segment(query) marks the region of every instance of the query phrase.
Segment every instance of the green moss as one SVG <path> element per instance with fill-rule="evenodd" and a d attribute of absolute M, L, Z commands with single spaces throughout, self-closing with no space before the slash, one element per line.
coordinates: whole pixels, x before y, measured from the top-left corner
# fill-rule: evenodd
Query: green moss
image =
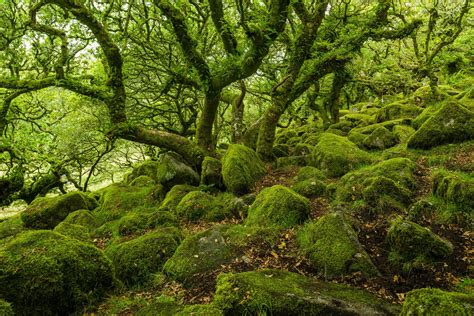
<path fill-rule="evenodd" d="M 4 300 L 0 299 L 0 315 L 5 316 L 13 316 L 15 315 L 12 307 L 10 303 L 9 303 Z"/>
<path fill-rule="evenodd" d="M 429 148 L 443 144 L 450 143 L 457 143 L 469 140 L 474 139 L 474 113 L 456 102 L 450 101 L 445 103 L 442 107 L 420 126 L 419 129 L 409 138 L 407 146 L 410 148 Z"/>
<path fill-rule="evenodd" d="M 62 222 L 54 228 L 54 232 L 56 232 L 77 240 L 84 242 L 90 242 L 90 234 L 88 228 L 85 227 L 80 225 Z"/>
<path fill-rule="evenodd" d="M 77 210 L 84 209 L 92 210 L 97 206 L 97 202 L 82 192 L 72 192 L 64 195 L 52 198 L 40 198 L 33 201 L 24 212 L 21 213 L 21 217 L 25 226 L 27 227 L 45 229 L 51 229 L 53 228 L 62 221 L 71 213 Z"/>
<path fill-rule="evenodd" d="M 222 310 L 211 304 L 198 304 L 196 305 L 191 305 L 187 306 L 182 310 L 181 311 L 176 313 L 175 315 L 178 316 L 187 316 L 191 315 L 200 316 L 223 316 L 224 314 Z"/>
<path fill-rule="evenodd" d="M 406 158 L 394 158 L 349 173 L 341 178 L 341 186 L 339 186 L 336 193 L 338 200 L 347 202 L 363 200 L 372 211 L 379 212 L 387 212 L 387 207 L 402 208 L 410 204 L 412 195 L 411 191 L 415 186 L 415 181 L 413 175 L 415 168 L 415 164 L 410 160 Z"/>
<path fill-rule="evenodd" d="M 427 218 L 432 218 L 434 214 L 435 214 L 437 210 L 435 205 L 428 200 L 426 199 L 421 199 L 412 204 L 409 209 L 407 218 L 408 220 L 417 222 Z"/>
<path fill-rule="evenodd" d="M 425 265 L 429 265 L 434 261 L 447 257 L 453 252 L 453 245 L 448 241 L 443 239 L 426 228 L 410 221 L 404 220 L 399 217 L 392 222 L 387 234 L 386 241 L 390 248 L 391 252 L 389 258 L 394 266 L 401 266 L 405 272 L 413 268 L 421 268 Z"/>
<path fill-rule="evenodd" d="M 375 123 L 375 121 L 374 116 L 366 114 L 351 112 L 341 117 L 341 120 L 348 121 L 352 123 L 353 127 L 360 126 L 366 126 Z"/>
<path fill-rule="evenodd" d="M 342 275 L 360 271 L 367 276 L 374 276 L 379 274 L 368 255 L 357 239 L 357 235 L 353 229 L 345 220 L 341 214 L 337 213 L 332 213 L 323 216 L 318 221 L 306 223 L 299 232 L 297 240 L 300 247 L 305 256 L 310 260 L 311 264 L 327 277 L 337 277 Z"/>
<path fill-rule="evenodd" d="M 370 163 L 372 159 L 370 155 L 364 151 L 360 150 L 357 146 L 346 138 L 328 133 L 326 133 L 321 136 L 320 142 L 315 147 L 310 159 L 310 165 L 318 168 L 325 172 L 330 177 L 338 177 L 343 175 L 348 172 L 361 166 Z"/>
<path fill-rule="evenodd" d="M 103 316 L 116 315 L 126 315 L 149 316 L 171 316 L 183 309 L 179 304 L 175 298 L 166 295 L 154 296 L 149 297 L 141 292 L 137 293 L 133 292 L 126 295 L 120 295 L 110 296 L 99 311 L 97 315 Z"/>
<path fill-rule="evenodd" d="M 201 171 L 201 184 L 206 185 L 211 185 L 218 189 L 224 189 L 225 187 L 223 182 L 222 173 L 222 166 L 221 161 L 215 158 L 207 156 L 203 161 Z"/>
<path fill-rule="evenodd" d="M 249 272 L 220 274 L 217 280 L 216 292 L 214 298 L 214 304 L 224 311 L 225 315 L 354 315 L 374 315 L 378 314 L 389 315 L 394 315 L 398 314 L 398 308 L 383 301 L 361 290 L 354 289 L 344 285 L 323 282 L 291 272 L 278 270 L 265 270 L 257 272 L 253 271 Z"/>
<path fill-rule="evenodd" d="M 300 168 L 297 175 L 294 180 L 297 182 L 314 179 L 320 180 L 324 180 L 327 178 L 326 177 L 322 171 L 314 167 L 310 166 L 305 166 L 301 168 Z"/>
<path fill-rule="evenodd" d="M 474 209 L 474 177 L 461 172 L 451 172 L 444 170 L 439 170 L 433 174 L 433 193 L 447 201 L 457 204 L 461 212 L 468 214 Z"/>
<path fill-rule="evenodd" d="M 303 143 L 298 143 L 292 148 L 290 152 L 292 156 L 305 156 L 310 154 L 313 150 L 313 146 Z"/>
<path fill-rule="evenodd" d="M 326 191 L 326 184 L 322 181 L 315 179 L 310 179 L 302 181 L 293 184 L 291 187 L 292 190 L 301 195 L 308 198 L 312 198 L 321 197 L 325 195 Z"/>
<path fill-rule="evenodd" d="M 161 191 L 162 187 L 160 185 L 147 187 L 133 187 L 122 184 L 114 184 L 100 190 L 101 195 L 100 206 L 94 213 L 100 224 L 118 219 L 129 213 L 141 208 L 152 207 L 159 205 L 162 199 L 161 193 L 157 195 L 155 191 L 157 187 Z"/>
<path fill-rule="evenodd" d="M 376 129 L 368 136 L 363 140 L 363 144 L 366 148 L 371 149 L 377 149 L 382 150 L 394 146 L 397 142 L 397 138 L 386 128 L 381 126 Z"/>
<path fill-rule="evenodd" d="M 474 294 L 467 294 L 452 292 L 446 292 L 439 289 L 423 288 L 425 289 L 418 289 L 410 291 L 407 295 L 400 316 L 411 315 L 417 316 L 428 315 L 442 315 L 465 316 L 473 315 L 471 314 L 474 309 Z"/>
<path fill-rule="evenodd" d="M 141 284 L 147 281 L 151 274 L 160 271 L 167 259 L 171 257 L 181 241 L 181 235 L 177 229 L 173 228 L 163 228 L 148 233 L 139 237 L 120 243 L 109 246 L 105 251 L 106 255 L 111 259 L 115 268 L 116 276 L 127 285 L 134 285 Z"/>
<path fill-rule="evenodd" d="M 256 153 L 251 149 L 245 146 L 236 144 L 230 145 L 222 159 L 222 173 L 224 182 L 228 190 L 235 194 L 240 195 L 249 192 L 252 187 L 266 172 L 265 166 Z"/>
<path fill-rule="evenodd" d="M 289 157 L 285 157 L 277 158 L 276 165 L 277 163 L 277 168 L 283 168 L 293 166 L 303 166 L 307 165 L 308 161 L 308 157 L 306 156 L 291 156 Z"/>
<path fill-rule="evenodd" d="M 413 127 L 404 125 L 397 125 L 393 127 L 393 134 L 400 143 L 405 144 L 413 133 L 415 133 L 415 129 Z"/>
<path fill-rule="evenodd" d="M 194 222 L 200 219 L 205 217 L 215 206 L 214 201 L 214 197 L 206 192 L 198 191 L 192 191 L 182 198 L 182 199 L 176 208 L 176 215 L 181 219 Z"/>
<path fill-rule="evenodd" d="M 130 183 L 136 179 L 142 176 L 145 176 L 153 180 L 153 181 L 158 182 L 157 173 L 159 167 L 159 163 L 156 161 L 151 160 L 147 160 L 133 167 L 132 173 L 127 176 L 127 182 Z"/>
<path fill-rule="evenodd" d="M 277 144 L 273 147 L 272 152 L 273 156 L 278 158 L 283 157 L 288 157 L 290 153 L 290 146 L 286 144 Z"/>
<path fill-rule="evenodd" d="M 395 102 L 388 105 L 378 110 L 376 114 L 376 118 L 377 122 L 381 122 L 398 119 L 403 118 L 414 118 L 418 116 L 423 110 L 423 109 L 413 104 L 409 103 L 403 103 L 407 101 L 398 101 L 400 102 Z"/>
<path fill-rule="evenodd" d="M 1 240 L 8 237 L 17 235 L 19 233 L 25 230 L 25 227 L 23 226 L 23 222 L 20 214 L 14 216 L 0 222 L 0 240 Z"/>
<path fill-rule="evenodd" d="M 272 246 L 276 244 L 279 239 L 281 233 L 283 229 L 280 229 L 273 227 L 247 226 L 245 225 L 231 225 L 222 235 L 230 242 L 238 247 L 244 247 L 255 242 L 264 242 Z"/>
<path fill-rule="evenodd" d="M 221 265 L 227 263 L 235 258 L 238 250 L 236 246 L 226 240 L 224 234 L 228 227 L 216 227 L 200 233 L 189 236 L 182 242 L 173 255 L 165 264 L 163 268 L 164 272 L 173 279 L 182 282 L 186 285 L 191 285 L 196 281 L 193 277 L 195 274 L 208 271 L 215 269 Z"/>
<path fill-rule="evenodd" d="M 424 123 L 436 113 L 440 108 L 440 106 L 443 104 L 437 103 L 435 105 L 429 106 L 424 109 L 417 117 L 413 119 L 412 124 L 415 129 L 416 129 L 420 128 L 423 123 Z"/>
<path fill-rule="evenodd" d="M 68 314 L 81 311 L 84 307 L 97 302 L 113 285 L 113 280 L 112 268 L 109 261 L 100 250 L 92 246 L 51 231 L 31 231 L 20 234 L 0 249 L 0 296 L 13 304 L 16 314 L 25 315 L 39 315 Z"/>
<path fill-rule="evenodd" d="M 152 178 L 148 176 L 143 175 L 136 178 L 130 182 L 130 186 L 135 187 L 147 187 L 156 185 L 156 182 Z"/>
<path fill-rule="evenodd" d="M 148 222 L 149 218 L 148 214 L 137 213 L 133 213 L 123 216 L 118 222 L 118 232 L 120 236 L 125 236 L 138 233 L 148 228 Z"/>
<path fill-rule="evenodd" d="M 162 184 L 167 190 L 178 184 L 199 185 L 200 180 L 200 176 L 189 166 L 175 157 L 170 154 L 164 154 L 160 159 L 157 170 L 157 182 Z"/>
<path fill-rule="evenodd" d="M 188 185 L 176 185 L 171 188 L 171 189 L 166 195 L 164 199 L 159 208 L 160 210 L 165 211 L 170 211 L 174 212 L 176 208 L 184 196 L 185 196 L 190 192 L 197 190 L 198 190 L 198 188 Z"/>
<path fill-rule="evenodd" d="M 79 210 L 69 214 L 63 222 L 66 223 L 81 225 L 86 227 L 93 228 L 97 226 L 98 224 L 97 220 L 90 210 Z"/>
<path fill-rule="evenodd" d="M 251 206 L 248 212 L 248 216 L 245 221 L 246 225 L 269 226 L 276 226 L 284 228 L 289 228 L 301 223 L 308 218 L 310 210 L 309 200 L 286 187 L 279 185 L 275 185 L 260 192 Z"/>
<path fill-rule="evenodd" d="M 147 226 L 152 228 L 164 226 L 178 226 L 178 220 L 176 216 L 172 213 L 168 211 L 162 211 L 158 210 L 150 214 L 148 220 Z"/>

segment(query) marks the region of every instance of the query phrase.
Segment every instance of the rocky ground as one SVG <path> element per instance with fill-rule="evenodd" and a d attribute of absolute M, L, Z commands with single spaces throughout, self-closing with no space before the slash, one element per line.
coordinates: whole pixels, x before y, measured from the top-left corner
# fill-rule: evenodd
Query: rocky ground
<path fill-rule="evenodd" d="M 220 315 L 224 314 L 327 315 L 471 315 L 474 304 L 472 279 L 474 248 L 473 220 L 474 196 L 474 113 L 471 99 L 464 99 L 425 106 L 406 100 L 385 105 L 362 104 L 342 114 L 341 121 L 325 130 L 317 123 L 280 130 L 275 145 L 276 162 L 265 164 L 251 148 L 241 145 L 231 145 L 216 158 L 206 157 L 200 175 L 171 152 L 157 161 L 146 161 L 135 168 L 122 182 L 91 193 L 74 192 L 54 198 L 37 198 L 23 213 L 0 221 L 0 314 L 60 314 L 77 313 L 107 315 Z"/>

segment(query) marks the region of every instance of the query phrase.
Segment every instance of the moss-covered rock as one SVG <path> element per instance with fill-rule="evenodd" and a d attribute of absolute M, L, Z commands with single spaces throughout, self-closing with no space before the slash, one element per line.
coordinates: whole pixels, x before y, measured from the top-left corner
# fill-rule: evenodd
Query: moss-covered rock
<path fill-rule="evenodd" d="M 164 226 L 178 226 L 178 220 L 175 214 L 171 212 L 158 210 L 158 211 L 153 212 L 149 215 L 147 225 L 148 227 L 153 228 Z"/>
<path fill-rule="evenodd" d="M 16 235 L 21 232 L 25 230 L 22 219 L 20 214 L 13 216 L 0 222 L 0 240 L 9 237 Z"/>
<path fill-rule="evenodd" d="M 382 150 L 394 146 L 397 142 L 397 138 L 386 128 L 381 126 L 376 129 L 368 136 L 363 140 L 363 144 L 366 148 L 371 149 L 377 149 Z"/>
<path fill-rule="evenodd" d="M 14 311 L 10 303 L 9 303 L 4 300 L 0 299 L 0 315 L 5 316 L 15 316 Z"/>
<path fill-rule="evenodd" d="M 178 316 L 222 316 L 224 315 L 223 311 L 216 307 L 215 305 L 211 304 L 198 304 L 194 305 L 189 305 L 185 307 L 174 315 Z"/>
<path fill-rule="evenodd" d="M 193 186 L 187 185 L 176 185 L 171 188 L 171 189 L 166 195 L 159 208 L 160 210 L 165 211 L 169 211 L 173 212 L 177 209 L 176 208 L 184 196 L 185 196 L 190 192 L 197 190 L 198 190 L 198 188 Z"/>
<path fill-rule="evenodd" d="M 225 315 L 260 315 L 264 314 L 279 315 L 398 315 L 398 307 L 385 302 L 364 291 L 352 288 L 344 285 L 320 281 L 291 272 L 278 270 L 264 270 L 259 272 L 253 271 L 233 274 L 233 273 L 222 274 L 218 276 L 214 304 L 224 311 Z"/>
<path fill-rule="evenodd" d="M 418 116 L 423 110 L 423 109 L 413 104 L 409 103 L 405 103 L 402 101 L 398 101 L 400 102 L 395 102 L 388 105 L 378 110 L 376 114 L 376 118 L 377 122 L 381 122 L 398 119 L 403 118 L 414 118 Z"/>
<path fill-rule="evenodd" d="M 474 112 L 453 101 L 447 101 L 442 107 L 420 126 L 418 130 L 410 137 L 407 144 L 409 148 L 420 148 L 425 149 L 448 143 L 456 143 L 469 140 L 474 139 Z"/>
<path fill-rule="evenodd" d="M 238 255 L 238 248 L 227 240 L 224 235 L 228 227 L 215 227 L 200 233 L 189 236 L 182 242 L 173 255 L 165 264 L 163 268 L 164 272 L 173 279 L 182 282 L 187 285 L 193 284 L 193 276 L 198 273 L 212 270 L 218 267 L 222 264 L 228 263 Z"/>
<path fill-rule="evenodd" d="M 298 234 L 298 243 L 304 255 L 310 260 L 311 264 L 327 277 L 335 277 L 356 272 L 361 272 L 366 276 L 371 277 L 379 274 L 368 255 L 360 243 L 354 230 L 346 221 L 341 213 L 331 213 L 325 215 L 315 222 L 310 222 L 305 224 Z"/>
<path fill-rule="evenodd" d="M 433 288 L 424 288 L 410 291 L 407 295 L 400 316 L 411 316 L 434 315 L 442 315 L 465 316 L 472 315 L 474 308 L 474 295 L 454 292 L 448 292 Z"/>
<path fill-rule="evenodd" d="M 244 222 L 248 225 L 267 226 L 275 226 L 285 228 L 290 228 L 303 222 L 309 217 L 310 209 L 309 200 L 286 187 L 280 185 L 276 185 L 269 188 L 266 188 L 259 193 L 254 202 L 249 209 L 247 218 Z"/>
<path fill-rule="evenodd" d="M 439 170 L 433 174 L 433 193 L 438 196 L 449 202 L 452 202 L 459 206 L 461 212 L 468 214 L 470 214 L 474 208 L 474 177 L 462 172 L 451 172 L 444 170 Z"/>
<path fill-rule="evenodd" d="M 347 138 L 328 133 L 326 133 L 321 135 L 320 142 L 315 147 L 310 159 L 310 165 L 318 168 L 325 172 L 330 177 L 338 177 L 365 164 L 369 164 L 372 160 L 370 155 L 364 151 L 359 149 L 356 145 L 347 139 Z"/>
<path fill-rule="evenodd" d="M 182 237 L 180 232 L 175 228 L 161 228 L 136 238 L 109 246 L 105 251 L 106 255 L 111 259 L 115 268 L 116 276 L 127 285 L 132 285 L 141 284 L 147 281 L 151 274 L 160 271 L 167 259 L 171 257 L 180 243 Z"/>
<path fill-rule="evenodd" d="M 138 233 L 148 228 L 148 222 L 149 218 L 148 214 L 140 213 L 130 213 L 119 219 L 118 224 L 118 232 L 120 236 L 125 236 Z"/>
<path fill-rule="evenodd" d="M 209 221 L 219 221 L 227 218 L 231 218 L 239 215 L 241 210 L 246 207 L 244 203 L 230 193 L 224 193 L 220 194 L 215 197 L 208 193 L 200 191 L 192 191 L 182 198 L 182 199 L 176 208 L 176 214 L 178 218 L 193 222 L 199 221 L 201 219 Z"/>
<path fill-rule="evenodd" d="M 40 231 L 23 232 L 9 242 L 0 249 L 0 296 L 13 304 L 16 315 L 64 315 L 82 311 L 84 307 L 97 302 L 106 292 L 112 288 L 114 282 L 111 264 L 101 251 L 91 245 L 86 244 L 51 231 Z"/>
<path fill-rule="evenodd" d="M 397 125 L 393 127 L 392 133 L 401 144 L 405 144 L 411 136 L 411 135 L 415 133 L 415 129 L 413 127 L 405 125 Z"/>
<path fill-rule="evenodd" d="M 77 240 L 84 242 L 90 242 L 90 235 L 89 230 L 88 228 L 81 225 L 74 224 L 63 222 L 59 223 L 54 229 L 54 232 L 56 232 Z"/>
<path fill-rule="evenodd" d="M 310 179 L 302 181 L 293 184 L 291 187 L 292 190 L 301 195 L 308 198 L 312 198 L 321 197 L 325 195 L 326 191 L 326 185 L 323 181 L 315 179 Z"/>
<path fill-rule="evenodd" d="M 162 185 L 146 187 L 133 187 L 123 184 L 113 184 L 99 191 L 101 195 L 100 202 L 100 206 L 94 213 L 100 224 L 118 219 L 129 213 L 136 211 L 137 209 L 149 207 L 155 207 L 161 203 L 164 194 Z"/>
<path fill-rule="evenodd" d="M 306 156 L 310 154 L 313 150 L 313 146 L 305 143 L 298 143 L 291 149 L 290 154 L 293 156 Z"/>
<path fill-rule="evenodd" d="M 200 179 L 200 175 L 189 166 L 180 160 L 176 157 L 170 154 L 166 154 L 161 157 L 158 165 L 157 174 L 157 182 L 165 186 L 166 189 L 169 189 L 178 184 L 199 185 Z"/>
<path fill-rule="evenodd" d="M 221 161 L 215 158 L 209 156 L 204 159 L 202 163 L 201 174 L 201 184 L 206 185 L 212 185 L 218 189 L 223 189 L 225 188 L 222 176 L 222 165 Z"/>
<path fill-rule="evenodd" d="M 81 192 L 72 192 L 64 195 L 52 198 L 37 198 L 25 211 L 21 213 L 21 217 L 25 226 L 27 227 L 45 229 L 51 229 L 53 228 L 62 221 L 71 213 L 77 210 L 84 209 L 92 210 L 97 206 L 97 202 L 92 198 Z"/>
<path fill-rule="evenodd" d="M 387 212 L 386 207 L 404 208 L 410 204 L 412 195 L 411 191 L 415 185 L 413 174 L 416 165 L 410 160 L 406 158 L 394 158 L 349 173 L 341 178 L 342 186 L 337 187 L 337 199 L 348 202 L 362 200 L 370 209 L 376 212 Z"/>
<path fill-rule="evenodd" d="M 298 170 L 298 173 L 294 180 L 296 181 L 294 182 L 300 182 L 306 180 L 310 180 L 315 179 L 319 180 L 323 180 L 327 179 L 323 172 L 319 169 L 311 166 L 304 166 Z"/>
<path fill-rule="evenodd" d="M 308 156 L 288 156 L 290 157 L 285 157 L 277 158 L 276 162 L 277 168 L 283 168 L 293 166 L 305 166 L 308 164 L 309 158 Z"/>
<path fill-rule="evenodd" d="M 148 176 L 143 175 L 136 178 L 130 182 L 130 186 L 135 187 L 147 187 L 156 185 L 156 182 L 152 178 Z"/>
<path fill-rule="evenodd" d="M 411 268 L 421 268 L 425 265 L 430 265 L 433 261 L 445 258 L 453 252 L 453 245 L 448 241 L 435 234 L 428 228 L 423 227 L 417 224 L 400 218 L 400 217 L 393 221 L 388 231 L 386 241 L 391 251 L 389 258 L 393 265 L 402 267 L 405 272 L 411 270 Z"/>
<path fill-rule="evenodd" d="M 135 166 L 134 167 L 132 171 L 127 177 L 127 183 L 130 183 L 136 179 L 140 177 L 145 176 L 151 179 L 156 182 L 158 182 L 157 176 L 157 172 L 159 167 L 159 163 L 157 161 L 151 160 L 147 160 L 142 162 Z"/>
<path fill-rule="evenodd" d="M 91 211 L 87 210 L 78 210 L 69 214 L 63 222 L 71 224 L 75 224 L 87 227 L 92 228 L 96 227 L 98 225 L 98 221 L 97 220 Z"/>
<path fill-rule="evenodd" d="M 222 159 L 222 174 L 225 185 L 229 191 L 237 195 L 241 195 L 249 192 L 252 187 L 266 172 L 265 166 L 257 154 L 251 149 L 242 145 L 234 144 L 229 146 L 229 147 Z"/>

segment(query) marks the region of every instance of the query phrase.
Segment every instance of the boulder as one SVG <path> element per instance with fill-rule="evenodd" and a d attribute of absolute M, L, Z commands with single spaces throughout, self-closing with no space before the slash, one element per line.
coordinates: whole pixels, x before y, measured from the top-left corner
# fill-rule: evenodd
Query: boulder
<path fill-rule="evenodd" d="M 385 212 L 391 208 L 402 209 L 410 204 L 412 196 L 411 190 L 415 187 L 415 180 L 413 176 L 415 165 L 412 161 L 406 158 L 393 158 L 352 172 L 347 174 L 341 178 L 342 185 L 337 188 L 337 198 L 342 201 L 351 202 L 362 202 L 368 207 L 370 211 L 379 212 Z"/>
<path fill-rule="evenodd" d="M 398 306 L 390 304 L 362 290 L 352 288 L 345 285 L 321 281 L 294 273 L 280 270 L 264 270 L 239 273 L 219 274 L 217 281 L 216 292 L 214 296 L 214 305 L 223 310 L 225 315 L 262 315 L 266 314 L 277 315 L 362 315 L 398 315 Z"/>
<path fill-rule="evenodd" d="M 174 186 L 180 184 L 195 185 L 199 185 L 200 181 L 200 175 L 190 167 L 176 157 L 170 154 L 166 154 L 161 157 L 158 165 L 156 178 L 158 183 L 160 183 L 168 190 Z"/>
<path fill-rule="evenodd" d="M 433 194 L 440 197 L 446 201 L 454 203 L 458 206 L 461 212 L 469 214 L 474 210 L 474 177 L 472 177 L 467 174 L 460 172 L 451 172 L 444 170 L 439 170 L 433 174 Z"/>
<path fill-rule="evenodd" d="M 267 226 L 274 226 L 284 228 L 290 228 L 303 222 L 308 218 L 310 211 L 310 204 L 308 199 L 298 194 L 289 188 L 280 185 L 277 185 L 264 189 L 257 195 L 256 199 L 250 207 L 248 211 L 248 216 L 245 222 L 246 225 Z"/>
<path fill-rule="evenodd" d="M 63 222 L 61 222 L 55 227 L 53 231 L 64 235 L 71 238 L 76 239 L 83 242 L 90 242 L 91 236 L 88 228 L 81 225 L 74 224 Z"/>
<path fill-rule="evenodd" d="M 211 185 L 218 189 L 225 189 L 222 176 L 222 164 L 220 160 L 210 157 L 205 157 L 202 164 L 201 173 L 201 184 L 206 185 Z"/>
<path fill-rule="evenodd" d="M 193 276 L 199 273 L 210 271 L 217 268 L 222 264 L 228 263 L 238 255 L 238 248 L 225 237 L 225 233 L 228 227 L 214 227 L 203 232 L 192 235 L 188 237 L 182 242 L 173 255 L 165 264 L 163 269 L 166 274 L 173 279 L 182 282 L 186 285 L 191 285 L 194 281 Z"/>
<path fill-rule="evenodd" d="M 400 316 L 411 316 L 434 315 L 452 315 L 467 316 L 471 315 L 474 310 L 474 296 L 472 293 L 468 294 L 455 292 L 448 292 L 434 288 L 424 288 L 410 291 L 407 295 L 401 311 Z"/>
<path fill-rule="evenodd" d="M 300 248 L 305 256 L 310 260 L 311 264 L 327 277 L 336 277 L 349 274 L 356 272 L 360 272 L 365 276 L 370 277 L 378 275 L 379 273 L 366 252 L 360 243 L 354 230 L 340 213 L 330 213 L 313 222 L 307 222 L 299 232 L 297 240 Z"/>
<path fill-rule="evenodd" d="M 297 193 L 303 196 L 308 198 L 312 198 L 321 197 L 325 195 L 326 191 L 326 185 L 323 181 L 315 179 L 308 179 L 296 183 L 291 186 L 291 189 Z"/>
<path fill-rule="evenodd" d="M 474 112 L 469 110 L 458 103 L 453 101 L 447 101 L 441 108 L 422 124 L 416 132 L 412 135 L 408 141 L 408 148 L 419 148 L 426 149 L 448 143 L 457 143 L 469 140 L 474 139 Z"/>
<path fill-rule="evenodd" d="M 17 315 L 67 315 L 76 312 L 82 312 L 85 307 L 98 302 L 107 291 L 111 290 L 114 284 L 113 272 L 110 262 L 101 251 L 91 245 L 83 243 L 51 231 L 37 230 L 22 233 L 0 248 L 0 297 L 11 303 Z"/>
<path fill-rule="evenodd" d="M 381 126 L 376 129 L 368 136 L 363 140 L 363 145 L 368 149 L 377 149 L 381 150 L 384 149 L 389 148 L 397 144 L 397 138 L 393 134 L 393 133 L 386 128 Z"/>
<path fill-rule="evenodd" d="M 376 118 L 377 122 L 381 122 L 398 119 L 405 118 L 416 118 L 423 110 L 423 109 L 413 104 L 407 103 L 398 102 L 394 102 L 378 110 L 376 114 Z"/>
<path fill-rule="evenodd" d="M 229 147 L 222 159 L 222 174 L 224 183 L 228 190 L 237 195 L 241 195 L 249 192 L 252 187 L 259 179 L 265 175 L 266 171 L 265 166 L 255 151 L 243 145 L 234 144 L 229 146 Z"/>
<path fill-rule="evenodd" d="M 371 156 L 366 152 L 360 149 L 353 143 L 344 137 L 328 133 L 321 134 L 320 142 L 315 146 L 310 158 L 310 165 L 318 168 L 325 172 L 328 177 L 339 177 L 352 170 L 371 162 Z"/>
<path fill-rule="evenodd" d="M 136 238 L 119 243 L 113 244 L 105 249 L 105 253 L 112 261 L 115 271 L 117 277 L 126 284 L 130 286 L 145 283 L 153 273 L 160 272 L 167 259 L 171 257 L 179 245 L 182 237 L 178 229 L 174 228 L 161 228 Z"/>
<path fill-rule="evenodd" d="M 131 183 L 136 179 L 140 177 L 148 177 L 148 179 L 152 179 L 153 181 L 158 182 L 157 174 L 159 166 L 159 162 L 152 160 L 147 160 L 135 166 L 134 167 L 131 173 L 127 177 L 127 183 Z M 141 180 L 137 182 L 142 182 L 142 180 Z M 141 179 L 145 179 L 147 178 L 143 178 Z"/>
<path fill-rule="evenodd" d="M 75 224 L 87 227 L 92 228 L 96 227 L 98 224 L 97 220 L 90 210 L 78 210 L 69 214 L 63 222 L 71 224 Z"/>
<path fill-rule="evenodd" d="M 72 192 L 67 194 L 51 198 L 39 198 L 34 201 L 28 207 L 21 215 L 23 222 L 26 227 L 44 229 L 52 229 L 74 211 L 83 209 L 92 210 L 97 206 L 97 202 L 92 198 L 81 192 Z"/>
<path fill-rule="evenodd" d="M 190 192 L 197 190 L 197 188 L 193 186 L 187 185 L 174 185 L 167 193 L 159 208 L 162 211 L 169 211 L 174 212 L 176 208 L 184 196 L 185 196 Z"/>
<path fill-rule="evenodd" d="M 447 257 L 453 253 L 453 245 L 448 241 L 433 233 L 429 228 L 423 227 L 417 224 L 399 217 L 392 222 L 387 234 L 386 239 L 387 244 L 390 250 L 389 261 L 396 267 L 402 267 L 404 272 L 408 272 L 413 268 L 423 268 L 426 264 L 428 266 L 434 262 Z"/>
<path fill-rule="evenodd" d="M 327 178 L 321 170 L 311 166 L 304 166 L 298 170 L 298 173 L 294 180 L 296 181 L 294 182 L 300 182 L 306 180 L 314 180 L 312 179 L 320 180 L 324 180 Z"/>

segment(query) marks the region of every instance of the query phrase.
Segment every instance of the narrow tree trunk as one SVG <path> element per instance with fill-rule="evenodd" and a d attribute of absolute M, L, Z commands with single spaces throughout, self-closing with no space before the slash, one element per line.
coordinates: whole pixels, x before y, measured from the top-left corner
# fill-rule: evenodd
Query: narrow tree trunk
<path fill-rule="evenodd" d="M 199 120 L 196 135 L 198 145 L 204 153 L 212 153 L 215 148 L 212 135 L 213 125 L 216 117 L 217 111 L 219 105 L 220 97 L 221 90 L 216 91 L 212 90 L 206 93 L 203 109 Z"/>
<path fill-rule="evenodd" d="M 272 153 L 273 147 L 277 125 L 280 117 L 284 111 L 284 107 L 281 100 L 274 98 L 272 105 L 268 109 L 265 113 L 260 126 L 258 138 L 257 143 L 257 151 L 264 160 L 270 161 L 274 158 Z"/>
<path fill-rule="evenodd" d="M 232 103 L 232 137 L 231 141 L 234 143 L 240 142 L 242 138 L 243 129 L 244 107 L 245 109 L 244 98 L 246 93 L 246 89 L 245 82 L 242 80 L 240 83 L 241 90 L 241 94 L 234 99 Z"/>

